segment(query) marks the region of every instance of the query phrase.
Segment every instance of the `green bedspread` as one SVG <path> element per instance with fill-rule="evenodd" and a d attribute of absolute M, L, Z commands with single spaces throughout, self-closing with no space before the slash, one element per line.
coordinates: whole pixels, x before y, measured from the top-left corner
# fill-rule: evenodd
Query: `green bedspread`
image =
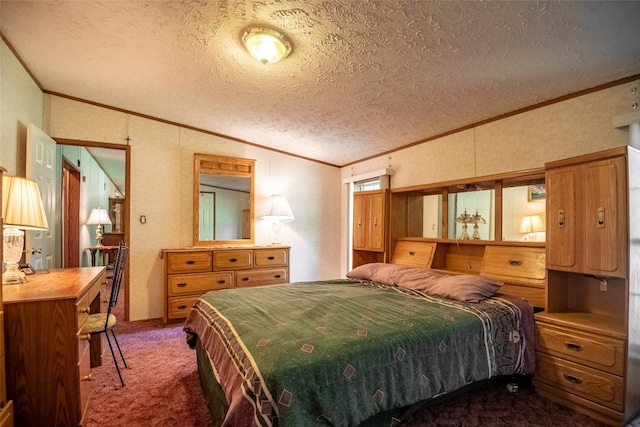
<path fill-rule="evenodd" d="M 319 424 L 355 426 L 379 413 L 425 400 L 496 375 L 533 372 L 533 359 L 525 353 L 529 345 L 532 353 L 532 316 L 528 304 L 497 297 L 477 304 L 467 304 L 371 282 L 348 280 L 314 281 L 254 288 L 218 291 L 205 294 L 197 303 L 186 321 L 185 330 L 200 337 L 229 404 L 225 425 L 257 425 L 304 426 Z M 523 315 L 531 324 L 522 325 Z"/>

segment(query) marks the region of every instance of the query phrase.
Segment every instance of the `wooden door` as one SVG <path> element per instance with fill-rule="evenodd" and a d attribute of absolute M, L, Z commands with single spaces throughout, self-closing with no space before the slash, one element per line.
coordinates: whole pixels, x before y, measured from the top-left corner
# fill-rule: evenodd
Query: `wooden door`
<path fill-rule="evenodd" d="M 579 167 L 569 167 L 554 170 L 547 171 L 546 177 L 547 199 L 546 203 L 547 215 L 547 265 L 548 269 L 569 270 L 578 269 L 576 253 L 576 231 L 577 227 L 576 208 L 576 186 L 578 182 Z"/>
<path fill-rule="evenodd" d="M 362 250 L 367 248 L 367 216 L 369 200 L 368 195 L 364 194 L 355 194 L 354 197 L 353 230 L 353 248 Z"/>
<path fill-rule="evenodd" d="M 385 208 L 386 202 L 385 193 L 382 192 L 369 195 L 369 216 L 368 214 L 369 221 L 368 226 L 369 230 L 369 241 L 368 248 L 371 250 L 380 252 L 384 251 L 385 219 L 385 214 L 386 210 Z"/>
<path fill-rule="evenodd" d="M 625 248 L 626 234 L 626 217 L 627 209 L 625 193 L 626 185 L 626 163 L 623 157 L 589 163 L 583 166 L 583 174 L 582 187 L 584 203 L 584 244 L 581 245 L 584 252 L 584 272 L 624 278 L 626 274 L 626 252 Z"/>

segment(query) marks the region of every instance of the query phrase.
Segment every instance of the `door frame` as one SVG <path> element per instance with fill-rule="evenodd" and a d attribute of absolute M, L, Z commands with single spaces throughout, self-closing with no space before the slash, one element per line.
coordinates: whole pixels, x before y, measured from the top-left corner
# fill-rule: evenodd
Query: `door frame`
<path fill-rule="evenodd" d="M 123 221 L 124 221 L 124 241 L 129 247 L 130 237 L 130 188 L 131 146 L 122 144 L 89 141 L 58 138 L 53 138 L 58 145 L 69 145 L 85 147 L 92 147 L 112 149 L 125 150 L 125 193 Z M 130 297 L 129 274 L 130 269 L 126 268 L 123 279 L 124 297 L 124 321 L 129 321 L 130 303 Z M 130 263 L 128 258 L 127 263 Z"/>
<path fill-rule="evenodd" d="M 60 234 L 61 238 L 61 266 L 65 268 L 80 267 L 80 261 L 78 255 L 80 253 L 79 246 L 80 235 L 79 234 L 80 224 L 79 213 L 80 181 L 81 179 L 80 172 L 75 165 L 74 165 L 63 157 L 62 162 L 62 207 L 61 230 Z"/>

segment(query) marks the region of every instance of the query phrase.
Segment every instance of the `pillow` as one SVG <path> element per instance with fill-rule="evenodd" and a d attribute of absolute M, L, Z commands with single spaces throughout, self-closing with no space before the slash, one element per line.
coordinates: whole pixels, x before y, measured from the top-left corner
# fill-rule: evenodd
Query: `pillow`
<path fill-rule="evenodd" d="M 396 264 L 380 263 L 370 263 L 361 265 L 355 268 L 347 274 L 347 277 L 357 279 L 369 280 L 382 283 L 393 286 L 397 282 L 397 278 L 400 272 L 412 268 L 409 266 Z"/>
<path fill-rule="evenodd" d="M 495 295 L 503 284 L 503 282 L 479 275 L 472 275 L 462 274 L 443 277 L 425 291 L 429 294 L 437 295 L 466 302 L 478 302 Z"/>
<path fill-rule="evenodd" d="M 415 268 L 415 267 L 404 271 L 398 276 L 396 284 L 400 287 L 421 291 L 425 291 L 435 285 L 440 280 L 448 276 L 426 268 Z"/>

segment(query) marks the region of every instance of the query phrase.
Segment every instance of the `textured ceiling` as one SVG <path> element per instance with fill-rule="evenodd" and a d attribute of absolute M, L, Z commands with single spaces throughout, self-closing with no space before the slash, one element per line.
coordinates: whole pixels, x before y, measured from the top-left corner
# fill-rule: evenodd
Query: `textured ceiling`
<path fill-rule="evenodd" d="M 43 89 L 191 126 L 331 164 L 343 165 L 515 110 L 640 73 L 640 2 L 586 1 L 582 2 L 474 1 L 296 1 L 290 0 L 150 1 L 1 1 L 1 31 Z M 279 64 L 263 65 L 250 57 L 239 40 L 243 29 L 252 24 L 268 25 L 284 32 L 293 43 L 293 53 Z"/>

